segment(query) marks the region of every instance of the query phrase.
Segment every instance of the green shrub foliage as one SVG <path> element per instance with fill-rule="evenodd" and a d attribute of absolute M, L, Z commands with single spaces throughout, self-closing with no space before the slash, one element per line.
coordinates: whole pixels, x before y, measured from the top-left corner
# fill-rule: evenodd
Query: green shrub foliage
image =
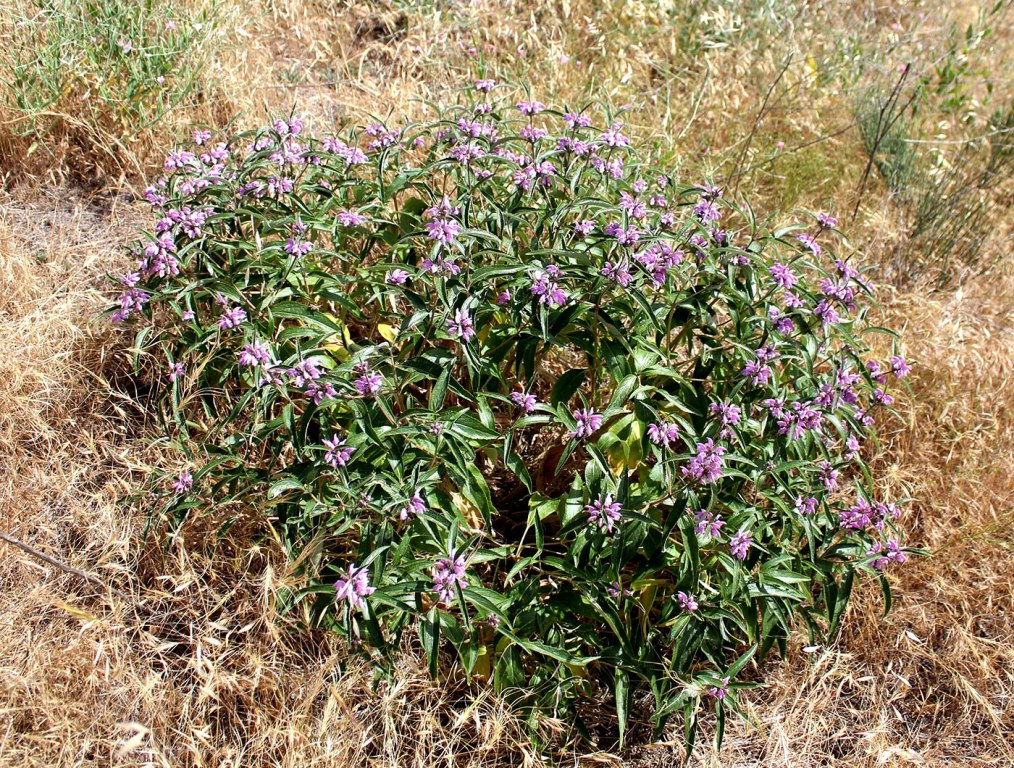
<path fill-rule="evenodd" d="M 609 690 L 615 697 L 621 741 L 634 694 L 651 691 L 657 724 L 680 713 L 691 735 L 701 707 L 734 708 L 747 664 L 784 644 L 797 619 L 817 638 L 835 633 L 858 570 L 876 574 L 906 556 L 894 533 L 898 508 L 876 495 L 867 462 L 875 415 L 891 405 L 885 381 L 908 373 L 905 359 L 868 360 L 866 308 L 870 287 L 850 260 L 827 252 L 841 239 L 827 214 L 773 230 L 710 185 L 688 186 L 638 157 L 615 114 L 604 107 L 566 114 L 482 80 L 433 121 L 394 128 L 378 123 L 323 139 L 307 136 L 298 118 L 215 145 L 205 133 L 168 156 L 165 176 L 146 192 L 158 220 L 136 247 L 137 271 L 127 275 L 114 319 L 137 324 L 138 366 L 153 360 L 168 433 L 194 464 L 161 485 L 162 511 L 177 524 L 193 514 L 260 515 L 272 525 L 305 575 L 307 617 L 339 633 L 382 663 L 406 631 L 416 633 L 434 674 L 458 674 L 506 693 L 531 712 L 577 717 L 581 697 Z"/>

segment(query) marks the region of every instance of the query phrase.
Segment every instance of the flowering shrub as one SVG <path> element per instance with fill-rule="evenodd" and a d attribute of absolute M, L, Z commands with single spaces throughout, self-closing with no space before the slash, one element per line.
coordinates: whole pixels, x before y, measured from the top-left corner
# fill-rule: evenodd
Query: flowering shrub
<path fill-rule="evenodd" d="M 892 403 L 885 383 L 909 371 L 905 359 L 867 360 L 865 305 L 870 287 L 850 260 L 831 256 L 836 221 L 828 215 L 771 232 L 712 186 L 686 186 L 642 161 L 609 111 L 562 113 L 535 101 L 496 98 L 501 87 L 482 79 L 459 105 L 428 123 L 393 127 L 378 123 L 329 138 L 307 137 L 298 118 L 218 144 L 202 133 L 167 157 L 165 176 L 146 192 L 157 220 L 135 249 L 137 270 L 124 276 L 115 321 L 138 323 L 138 361 L 155 360 L 168 429 L 194 465 L 162 486 L 165 511 L 178 522 L 198 510 L 255 511 L 272 524 L 305 572 L 310 617 L 382 660 L 407 629 L 417 632 L 434 675 L 456 666 L 472 681 L 488 682 L 534 712 L 576 713 L 577 701 L 606 687 L 615 696 L 621 740 L 636 691 L 651 691 L 657 724 L 681 711 L 691 736 L 698 711 L 712 701 L 721 718 L 745 682 L 739 675 L 751 658 L 783 646 L 797 618 L 817 637 L 835 634 L 858 570 L 875 572 L 906 557 L 894 531 L 899 508 L 877 495 L 864 456 L 877 413 Z"/>

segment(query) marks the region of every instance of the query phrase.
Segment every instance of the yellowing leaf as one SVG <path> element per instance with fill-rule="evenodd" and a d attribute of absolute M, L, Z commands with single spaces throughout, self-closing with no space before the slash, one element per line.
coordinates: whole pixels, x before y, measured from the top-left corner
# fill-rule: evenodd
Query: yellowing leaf
<path fill-rule="evenodd" d="M 453 503 L 462 513 L 467 523 L 474 533 L 480 533 L 484 531 L 484 522 L 480 510 L 470 501 L 461 494 L 453 491 L 450 495 Z"/>
<path fill-rule="evenodd" d="M 621 442 L 616 442 L 608 448 L 606 452 L 609 465 L 614 476 L 618 476 L 623 473 L 627 465 L 628 461 L 627 453 L 625 444 Z"/>
<path fill-rule="evenodd" d="M 398 334 L 395 328 L 388 324 L 377 324 L 377 330 L 380 335 L 391 344 L 393 344 L 397 341 Z"/>
<path fill-rule="evenodd" d="M 98 618 L 92 614 L 76 606 L 62 601 L 58 599 L 54 599 L 53 604 L 62 609 L 70 615 L 83 622 L 90 623 L 98 622 Z"/>

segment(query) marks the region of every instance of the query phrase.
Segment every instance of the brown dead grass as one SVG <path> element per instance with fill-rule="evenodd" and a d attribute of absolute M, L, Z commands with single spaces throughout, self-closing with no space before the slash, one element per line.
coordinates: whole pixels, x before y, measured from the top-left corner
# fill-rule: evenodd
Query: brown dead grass
<path fill-rule="evenodd" d="M 119 246 L 132 234 L 140 213 L 116 190 L 90 195 L 52 182 L 67 170 L 58 163 L 0 202 L 0 529 L 97 576 L 130 599 L 83 582 L 0 543 L 0 766 L 545 766 L 525 745 L 517 718 L 486 693 L 471 700 L 431 682 L 409 649 L 401 656 L 395 676 L 375 687 L 369 669 L 324 638 L 287 632 L 289 619 L 277 615 L 272 595 L 289 580 L 278 552 L 227 541 L 216 548 L 165 546 L 146 534 L 143 499 L 131 510 L 122 503 L 155 466 L 171 465 L 175 459 L 140 439 L 146 428 L 143 406 L 131 395 L 122 358 L 125 342 L 94 317 L 103 306 L 101 275 L 120 266 Z M 931 552 L 892 573 L 897 600 L 886 621 L 875 584 L 865 582 L 835 646 L 805 653 L 798 638 L 785 661 L 768 666 L 768 685 L 747 700 L 748 723 L 731 722 L 723 751 L 699 747 L 693 763 L 708 766 L 1014 766 L 1014 266 L 1009 259 L 1009 215 L 990 247 L 1005 259 L 995 272 L 946 295 L 917 289 L 882 295 L 884 323 L 901 331 L 907 353 L 918 363 L 897 419 L 885 432 L 880 471 L 891 494 L 911 496 L 907 540 Z M 648 3 L 438 3 L 440 14 L 406 14 L 389 2 L 337 4 L 320 0 L 248 0 L 230 7 L 213 75 L 250 125 L 297 107 L 316 130 L 390 109 L 411 115 L 478 66 L 466 49 L 473 45 L 502 72 L 522 72 L 542 99 L 631 101 L 630 133 L 658 140 L 661 152 L 696 178 L 737 154 L 782 53 L 775 45 L 709 50 L 689 68 L 678 58 L 675 43 L 657 32 L 668 6 Z M 816 144 L 798 194 L 785 191 L 800 167 L 785 163 L 765 166 L 742 181 L 755 200 L 850 211 L 862 159 L 854 134 Z M 755 137 L 746 162 L 760 162 L 777 139 L 803 142 L 834 128 L 842 105 L 810 85 L 800 64 Z M 874 261 L 902 237 L 903 225 L 882 187 L 873 185 L 850 232 Z M 682 746 L 662 744 L 627 755 L 572 755 L 565 763 L 668 766 L 681 764 Z M 799 34 L 854 12 L 885 29 L 903 11 L 856 2 L 847 7 L 817 3 L 820 22 L 793 21 Z M 742 24 L 715 7 L 707 24 L 719 29 Z M 0 156 L 16 160 L 15 148 L 0 129 Z"/>

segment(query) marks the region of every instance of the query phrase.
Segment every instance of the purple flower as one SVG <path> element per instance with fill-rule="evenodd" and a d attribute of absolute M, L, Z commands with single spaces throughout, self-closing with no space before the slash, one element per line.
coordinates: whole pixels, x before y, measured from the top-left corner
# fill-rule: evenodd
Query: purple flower
<path fill-rule="evenodd" d="M 374 123 L 367 126 L 365 130 L 367 134 L 376 138 L 367 145 L 368 150 L 373 151 L 392 146 L 400 140 L 401 134 L 400 130 L 389 131 L 385 126 L 379 123 Z"/>
<path fill-rule="evenodd" d="M 511 399 L 517 407 L 521 408 L 528 414 L 533 412 L 538 402 L 536 397 L 533 394 L 517 391 L 510 394 Z"/>
<path fill-rule="evenodd" d="M 617 221 L 606 226 L 604 229 L 605 234 L 615 237 L 619 245 L 624 246 L 633 246 L 639 241 L 641 232 L 636 227 L 632 226 L 624 229 Z"/>
<path fill-rule="evenodd" d="M 206 130 L 195 130 L 192 137 L 195 144 L 202 146 L 210 139 L 212 135 L 210 131 Z"/>
<path fill-rule="evenodd" d="M 721 679 L 720 685 L 710 687 L 707 694 L 720 700 L 724 699 L 728 693 L 728 687 L 730 679 L 728 676 Z"/>
<path fill-rule="evenodd" d="M 592 409 L 580 409 L 574 412 L 574 416 L 577 425 L 574 431 L 570 433 L 570 438 L 582 438 L 589 437 L 601 427 L 603 419 L 602 415 L 594 412 Z"/>
<path fill-rule="evenodd" d="M 252 367 L 255 366 L 270 367 L 274 362 L 269 346 L 266 342 L 255 341 L 253 344 L 245 344 L 238 356 L 237 361 L 239 365 Z"/>
<path fill-rule="evenodd" d="M 891 562 L 902 563 L 906 562 L 907 558 L 905 554 L 902 550 L 896 538 L 889 538 L 886 544 L 886 550 L 880 541 L 875 542 L 867 551 L 868 556 L 874 555 L 884 551 L 883 555 L 874 559 L 872 562 L 874 568 L 881 570 Z"/>
<path fill-rule="evenodd" d="M 787 309 L 797 309 L 804 306 L 803 301 L 794 293 L 790 292 L 786 292 L 784 296 L 784 304 Z"/>
<path fill-rule="evenodd" d="M 329 382 L 312 381 L 307 386 L 303 393 L 307 397 L 313 401 L 315 405 L 319 405 L 325 400 L 330 400 L 338 398 L 338 393 L 334 386 Z"/>
<path fill-rule="evenodd" d="M 748 362 L 741 372 L 741 375 L 750 379 L 755 386 L 763 386 L 768 383 L 772 374 L 772 369 L 757 359 Z"/>
<path fill-rule="evenodd" d="M 797 402 L 791 403 L 789 410 L 782 409 L 776 416 L 780 435 L 786 435 L 791 440 L 797 439 L 809 431 L 819 430 L 823 422 L 823 416 L 820 411 L 812 407 L 814 402 Z"/>
<path fill-rule="evenodd" d="M 427 234 L 429 238 L 446 245 L 454 241 L 456 237 L 460 232 L 462 228 L 456 222 L 446 219 L 435 219 L 426 223 Z"/>
<path fill-rule="evenodd" d="M 720 196 L 721 192 L 720 188 L 716 186 L 708 184 L 697 185 L 695 189 L 699 189 L 701 198 L 707 200 L 715 200 Z"/>
<path fill-rule="evenodd" d="M 447 329 L 449 334 L 459 338 L 466 343 L 475 336 L 471 318 L 466 310 L 459 309 L 455 311 L 454 317 L 447 320 Z"/>
<path fill-rule="evenodd" d="M 354 610 L 363 610 L 366 604 L 364 599 L 375 591 L 374 587 L 370 586 L 368 579 L 368 571 L 364 568 L 359 568 L 354 564 L 350 564 L 347 570 L 343 572 L 342 577 L 335 582 L 336 601 L 346 601 Z"/>
<path fill-rule="evenodd" d="M 882 384 L 886 383 L 886 377 L 883 373 L 880 362 L 873 360 L 871 360 L 866 363 L 866 367 L 869 372 L 872 379 L 876 382 Z"/>
<path fill-rule="evenodd" d="M 795 236 L 802 244 L 807 249 L 815 256 L 819 257 L 823 251 L 814 237 L 807 233 L 800 233 Z"/>
<path fill-rule="evenodd" d="M 194 153 L 184 150 L 177 149 L 170 152 L 164 164 L 164 170 L 169 171 L 178 170 L 182 170 L 189 166 L 198 166 L 198 159 Z"/>
<path fill-rule="evenodd" d="M 492 79 L 480 79 L 475 82 L 475 86 L 478 91 L 485 93 L 490 93 L 495 85 L 495 81 Z"/>
<path fill-rule="evenodd" d="M 778 333 L 784 336 L 788 336 L 796 330 L 796 324 L 789 316 L 781 316 L 774 322 L 774 330 Z"/>
<path fill-rule="evenodd" d="M 289 237 L 285 246 L 284 250 L 291 255 L 297 257 L 305 256 L 313 250 L 313 242 L 299 240 L 294 237 Z"/>
<path fill-rule="evenodd" d="M 629 270 L 625 260 L 622 259 L 614 264 L 609 261 L 605 261 L 601 274 L 606 277 L 611 279 L 622 287 L 627 287 L 631 281 L 633 277 Z"/>
<path fill-rule="evenodd" d="M 358 212 L 347 210 L 338 211 L 336 218 L 339 224 L 344 227 L 354 227 L 363 226 L 369 220 L 366 216 Z"/>
<path fill-rule="evenodd" d="M 285 374 L 292 382 L 296 387 L 303 387 L 313 381 L 320 379 L 323 373 L 320 367 L 318 360 L 313 358 L 298 362 L 295 366 L 286 369 Z"/>
<path fill-rule="evenodd" d="M 843 305 L 850 310 L 855 310 L 855 289 L 844 282 L 836 283 L 829 279 L 823 279 L 820 284 L 822 292 L 827 296 L 837 300 Z"/>
<path fill-rule="evenodd" d="M 458 275 L 461 271 L 461 267 L 456 264 L 453 257 L 447 258 L 440 256 L 436 262 L 427 257 L 422 261 L 422 268 L 426 271 L 435 274 L 445 273 L 451 275 Z"/>
<path fill-rule="evenodd" d="M 356 165 L 366 163 L 368 159 L 367 155 L 360 149 L 355 147 L 350 147 L 343 142 L 333 138 L 328 138 L 323 143 L 323 151 L 332 153 L 344 159 L 347 168 Z"/>
<path fill-rule="evenodd" d="M 619 581 L 613 581 L 607 588 L 607 592 L 612 598 L 617 599 L 621 597 L 628 597 L 633 596 L 634 593 L 631 589 L 623 588 Z"/>
<path fill-rule="evenodd" d="M 233 307 L 225 310 L 217 323 L 220 329 L 225 330 L 237 327 L 248 317 L 246 313 L 241 307 Z"/>
<path fill-rule="evenodd" d="M 629 146 L 629 139 L 620 132 L 622 127 L 622 123 L 614 123 L 604 132 L 600 136 L 600 140 L 606 145 L 612 147 Z"/>
<path fill-rule="evenodd" d="M 741 421 L 741 410 L 738 406 L 724 402 L 718 402 L 710 404 L 709 409 L 712 414 L 719 415 L 723 426 L 736 425 Z"/>
<path fill-rule="evenodd" d="M 753 542 L 752 533 L 746 530 L 739 530 L 730 540 L 730 551 L 738 560 L 745 560 L 748 552 Z"/>
<path fill-rule="evenodd" d="M 911 370 L 911 366 L 906 361 L 903 356 L 895 355 L 890 358 L 890 361 L 894 375 L 900 379 L 905 378 Z"/>
<path fill-rule="evenodd" d="M 400 510 L 399 515 L 399 520 L 407 520 L 411 515 L 418 516 L 422 514 L 426 511 L 427 507 L 426 503 L 418 489 L 414 491 L 413 495 Z"/>
<path fill-rule="evenodd" d="M 877 525 L 877 510 L 866 498 L 859 497 L 853 505 L 838 512 L 839 524 L 841 528 L 852 530 L 864 530 Z"/>
<path fill-rule="evenodd" d="M 861 375 L 843 370 L 837 370 L 835 385 L 839 392 L 842 401 L 851 405 L 858 403 L 858 396 L 853 389 L 854 385 L 858 384 L 862 379 Z"/>
<path fill-rule="evenodd" d="M 534 142 L 544 138 L 548 133 L 546 129 L 540 127 L 530 126 L 525 126 L 519 131 L 519 137 Z"/>
<path fill-rule="evenodd" d="M 622 507 L 621 503 L 614 501 L 612 494 L 607 494 L 603 497 L 600 497 L 584 507 L 589 517 L 589 523 L 595 525 L 600 529 L 605 528 L 607 532 L 612 533 L 615 525 L 622 517 L 621 511 Z"/>
<path fill-rule="evenodd" d="M 385 283 L 393 285 L 395 284 L 400 285 L 404 285 L 409 277 L 409 273 L 402 269 L 393 269 L 395 270 L 388 271 L 385 276 Z"/>
<path fill-rule="evenodd" d="M 701 199 L 694 207 L 694 215 L 703 222 L 719 220 L 723 216 L 715 203 L 705 199 Z"/>
<path fill-rule="evenodd" d="M 660 422 L 649 425 L 648 430 L 649 440 L 654 444 L 663 446 L 669 448 L 671 444 L 677 440 L 679 433 L 679 426 L 675 423 Z"/>
<path fill-rule="evenodd" d="M 546 106 L 540 102 L 536 101 L 522 101 L 517 104 L 517 109 L 522 115 L 531 116 L 539 113 L 545 110 Z"/>
<path fill-rule="evenodd" d="M 822 212 L 817 215 L 818 226 L 822 229 L 832 228 L 838 224 L 838 220 L 830 215 Z"/>
<path fill-rule="evenodd" d="M 429 219 L 452 219 L 460 216 L 461 212 L 460 207 L 453 204 L 449 197 L 445 195 L 440 201 L 426 210 L 424 215 Z"/>
<path fill-rule="evenodd" d="M 794 285 L 798 282 L 798 277 L 794 271 L 788 266 L 779 262 L 775 262 L 769 269 L 769 272 L 773 278 L 775 283 L 787 290 L 791 290 Z"/>
<path fill-rule="evenodd" d="M 678 601 L 683 609 L 690 613 L 696 612 L 699 607 L 698 601 L 690 595 L 678 590 L 677 595 Z"/>
<path fill-rule="evenodd" d="M 170 364 L 169 369 L 169 381 L 174 382 L 186 375 L 186 370 L 184 364 L 181 362 L 175 362 Z"/>
<path fill-rule="evenodd" d="M 644 203 L 637 198 L 624 191 L 621 194 L 620 208 L 627 213 L 630 218 L 637 219 L 642 219 L 647 217 L 647 209 Z"/>
<path fill-rule="evenodd" d="M 893 396 L 886 393 L 883 389 L 877 388 L 874 392 L 874 400 L 879 403 L 884 405 L 888 405 L 892 404 L 894 400 Z"/>
<path fill-rule="evenodd" d="M 838 483 L 839 473 L 830 462 L 823 460 L 818 467 L 818 476 L 827 491 L 831 491 L 836 490 Z"/>
<path fill-rule="evenodd" d="M 361 375 L 353 382 L 356 389 L 361 395 L 372 396 L 378 394 L 381 390 L 383 382 L 383 377 L 379 374 L 369 371 L 366 362 L 356 366 L 356 369 Z"/>
<path fill-rule="evenodd" d="M 557 174 L 557 169 L 550 161 L 544 161 L 533 166 L 536 174 L 539 178 L 540 184 L 545 187 L 550 185 L 553 177 Z"/>
<path fill-rule="evenodd" d="M 185 235 L 190 239 L 197 239 L 202 233 L 202 228 L 210 213 L 210 209 L 194 209 L 189 206 L 184 206 L 179 210 L 171 209 L 167 212 L 167 216 L 157 224 L 157 228 L 164 232 L 173 224 L 179 224 Z M 175 250 L 175 246 L 171 239 L 168 235 L 163 235 L 161 245 L 165 251 Z M 177 274 L 178 270 L 171 272 Z M 145 252 L 150 255 L 150 251 Z"/>
<path fill-rule="evenodd" d="M 813 310 L 815 316 L 820 319 L 822 325 L 834 325 L 840 323 L 841 319 L 835 307 L 825 299 L 822 299 Z"/>
<path fill-rule="evenodd" d="M 469 166 L 475 161 L 483 158 L 486 153 L 482 147 L 475 144 L 462 144 L 455 147 L 451 150 L 451 155 L 456 160 L 463 165 Z"/>
<path fill-rule="evenodd" d="M 539 303 L 555 308 L 563 306 L 568 301 L 568 294 L 553 278 L 558 277 L 561 273 L 555 265 L 551 265 L 544 271 L 536 270 L 533 275 L 533 282 L 530 289 L 531 293 L 539 297 Z"/>
<path fill-rule="evenodd" d="M 139 263 L 139 267 L 147 277 L 156 276 L 162 278 L 179 275 L 179 262 L 174 254 L 176 247 L 171 232 L 163 231 L 157 239 L 147 243 L 144 248 L 144 256 Z"/>
<path fill-rule="evenodd" d="M 724 466 L 723 454 L 727 451 L 722 445 L 715 445 L 713 440 L 709 438 L 706 442 L 697 444 L 697 453 L 686 466 L 681 468 L 681 472 L 689 481 L 704 484 L 715 483 L 721 477 Z"/>
<path fill-rule="evenodd" d="M 695 532 L 698 534 L 708 533 L 711 538 L 716 538 L 720 535 L 721 529 L 726 523 L 719 514 L 702 509 L 695 513 Z"/>
<path fill-rule="evenodd" d="M 323 445 L 328 449 L 323 460 L 334 468 L 345 467 L 356 449 L 346 445 L 346 440 L 339 438 L 336 433 L 331 439 L 323 438 Z"/>
<path fill-rule="evenodd" d="M 816 511 L 818 500 L 813 497 L 809 497 L 797 496 L 795 503 L 795 509 L 797 513 L 805 515 L 812 515 Z"/>
<path fill-rule="evenodd" d="M 456 556 L 452 551 L 448 556 L 438 559 L 432 568 L 433 590 L 437 593 L 440 603 L 450 604 L 456 596 L 457 587 L 463 589 L 468 587 L 469 583 L 466 578 L 466 563 L 463 555 Z"/>
<path fill-rule="evenodd" d="M 587 115 L 571 113 L 566 113 L 563 118 L 566 125 L 571 129 L 587 127 L 591 125 L 591 118 Z"/>
<path fill-rule="evenodd" d="M 173 480 L 171 488 L 178 494 L 186 494 L 192 489 L 194 480 L 192 473 L 184 470 Z"/>
<path fill-rule="evenodd" d="M 575 233 L 586 236 L 591 233 L 594 228 L 594 222 L 591 220 L 582 220 L 574 223 L 574 229 Z"/>

